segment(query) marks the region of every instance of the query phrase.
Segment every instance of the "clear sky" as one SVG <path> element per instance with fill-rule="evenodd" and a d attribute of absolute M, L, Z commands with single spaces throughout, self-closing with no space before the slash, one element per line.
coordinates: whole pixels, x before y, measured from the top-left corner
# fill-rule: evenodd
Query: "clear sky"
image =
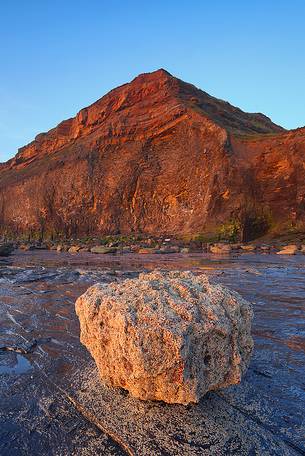
<path fill-rule="evenodd" d="M 296 128 L 305 124 L 305 0 L 228 1 L 146 0 L 90 0 L 9 0 L 0 3 L 0 161 L 5 161 L 16 153 L 18 148 L 31 141 L 37 133 L 48 130 L 64 119 L 75 115 L 79 109 L 88 105 L 116 86 L 128 81 L 140 73 L 152 71 L 161 67 L 217 97 L 222 98 L 249 112 L 263 112 L 285 128 Z"/>

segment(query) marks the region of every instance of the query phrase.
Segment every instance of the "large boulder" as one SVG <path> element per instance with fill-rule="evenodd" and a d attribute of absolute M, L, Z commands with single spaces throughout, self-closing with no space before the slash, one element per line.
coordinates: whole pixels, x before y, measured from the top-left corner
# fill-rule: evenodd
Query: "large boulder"
<path fill-rule="evenodd" d="M 229 290 L 223 286 L 210 284 L 206 275 L 197 276 L 190 272 L 155 272 L 140 275 L 138 279 L 128 279 L 121 283 L 99 284 L 92 286 L 76 301 L 76 312 L 80 320 L 81 341 L 87 348 L 95 360 L 101 377 L 105 384 L 124 388 L 137 398 L 149 400 L 162 400 L 169 403 L 180 403 L 185 404 L 198 401 L 208 391 L 228 386 L 239 382 L 248 365 L 253 345 L 251 334 L 252 309 L 250 304 L 237 293 Z"/>

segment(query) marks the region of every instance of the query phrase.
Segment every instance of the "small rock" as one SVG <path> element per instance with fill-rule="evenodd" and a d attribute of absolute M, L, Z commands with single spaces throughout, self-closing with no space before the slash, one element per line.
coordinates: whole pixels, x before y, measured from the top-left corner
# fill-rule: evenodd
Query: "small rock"
<path fill-rule="evenodd" d="M 22 244 L 18 247 L 22 250 L 26 251 L 30 251 L 35 250 L 35 245 L 29 244 Z"/>
<path fill-rule="evenodd" d="M 283 254 L 294 255 L 298 253 L 299 251 L 298 246 L 294 244 L 290 244 L 292 245 L 287 245 L 282 248 L 283 249 L 277 252 L 276 253 L 280 255 Z"/>
<path fill-rule="evenodd" d="M 117 247 L 119 246 L 119 242 L 118 241 L 115 241 L 107 243 L 107 247 Z"/>
<path fill-rule="evenodd" d="M 153 254 L 157 253 L 157 249 L 153 248 L 140 248 L 137 253 L 142 254 Z"/>
<path fill-rule="evenodd" d="M 100 254 L 107 254 L 116 253 L 117 249 L 113 247 L 97 246 L 93 247 L 90 250 L 91 253 Z"/>
<path fill-rule="evenodd" d="M 186 247 L 180 249 L 180 253 L 184 253 L 185 254 L 190 252 L 190 249 Z"/>
<path fill-rule="evenodd" d="M 216 254 L 226 254 L 231 252 L 231 247 L 229 244 L 225 244 L 219 243 L 210 246 L 210 252 Z"/>
<path fill-rule="evenodd" d="M 254 251 L 256 248 L 256 246 L 251 244 L 245 244 L 247 245 L 242 245 L 240 246 L 242 250 L 247 251 Z"/>
<path fill-rule="evenodd" d="M 173 247 L 175 246 L 171 247 L 163 247 L 159 249 L 158 250 L 157 248 L 155 253 L 160 254 L 170 254 L 177 253 L 181 250 L 177 247 Z"/>
<path fill-rule="evenodd" d="M 241 244 L 237 243 L 233 243 L 235 244 L 230 244 L 231 249 L 236 251 L 241 249 Z"/>
<path fill-rule="evenodd" d="M 71 246 L 68 251 L 70 253 L 78 253 L 81 247 L 79 246 Z"/>
<path fill-rule="evenodd" d="M 270 251 L 271 247 L 268 245 L 262 245 L 259 247 L 261 251 Z"/>
<path fill-rule="evenodd" d="M 251 334 L 252 309 L 250 304 L 237 293 L 229 290 L 220 285 L 211 285 L 205 275 L 196 275 L 190 272 L 163 272 L 155 271 L 148 274 L 140 274 L 139 278 L 125 280 L 121 283 L 98 284 L 90 288 L 76 301 L 76 312 L 80 321 L 81 341 L 87 348 L 95 360 L 101 377 L 106 384 L 126 389 L 135 397 L 146 400 L 162 400 L 169 403 L 183 403 L 198 402 L 201 397 L 209 391 L 225 387 L 239 382 L 249 363 L 253 345 Z"/>

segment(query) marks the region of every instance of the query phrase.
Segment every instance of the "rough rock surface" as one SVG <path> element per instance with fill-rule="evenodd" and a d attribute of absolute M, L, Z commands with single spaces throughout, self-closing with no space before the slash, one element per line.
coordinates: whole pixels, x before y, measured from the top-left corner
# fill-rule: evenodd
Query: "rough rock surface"
<path fill-rule="evenodd" d="M 206 392 L 231 385 L 239 382 L 248 365 L 253 345 L 251 334 L 252 309 L 249 303 L 236 293 L 220 285 L 211 285 L 205 275 L 197 276 L 190 272 L 163 272 L 155 271 L 148 274 L 141 274 L 138 279 L 130 279 L 118 284 L 113 283 L 106 285 L 98 284 L 90 288 L 76 301 L 76 311 L 80 321 L 81 341 L 88 349 L 95 360 L 102 380 L 107 384 L 127 389 L 133 396 L 146 400 L 162 400 L 169 403 L 180 403 L 185 404 L 198 401 Z"/>
<path fill-rule="evenodd" d="M 287 132 L 262 114 L 248 114 L 174 77 L 162 69 L 152 73 L 142 74 L 129 83 L 115 89 L 90 106 L 81 110 L 76 117 L 64 121 L 48 132 L 38 135 L 33 142 L 19 150 L 15 158 L 0 166 L 0 225 L 2 231 L 54 233 L 73 237 L 77 235 L 121 233 L 139 233 L 190 234 L 210 232 L 231 221 L 245 217 L 244 240 L 254 238 L 275 225 L 280 231 L 305 221 L 305 128 Z"/>

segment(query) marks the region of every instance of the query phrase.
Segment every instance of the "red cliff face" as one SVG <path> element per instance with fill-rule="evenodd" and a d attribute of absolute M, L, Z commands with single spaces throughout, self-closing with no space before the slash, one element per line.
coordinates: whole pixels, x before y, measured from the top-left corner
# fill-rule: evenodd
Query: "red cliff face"
<path fill-rule="evenodd" d="M 140 75 L 131 82 L 115 89 L 90 106 L 81 110 L 75 118 L 64 121 L 48 132 L 38 135 L 32 143 L 20 149 L 16 157 L 0 167 L 0 219 L 2 232 L 42 232 L 68 236 L 113 233 L 188 234 L 211 232 L 237 222 L 246 236 L 252 237 L 274 228 L 303 222 L 305 203 L 304 173 L 305 129 L 287 132 L 262 114 L 248 114 L 172 76 L 163 69 L 152 73 Z"/>

